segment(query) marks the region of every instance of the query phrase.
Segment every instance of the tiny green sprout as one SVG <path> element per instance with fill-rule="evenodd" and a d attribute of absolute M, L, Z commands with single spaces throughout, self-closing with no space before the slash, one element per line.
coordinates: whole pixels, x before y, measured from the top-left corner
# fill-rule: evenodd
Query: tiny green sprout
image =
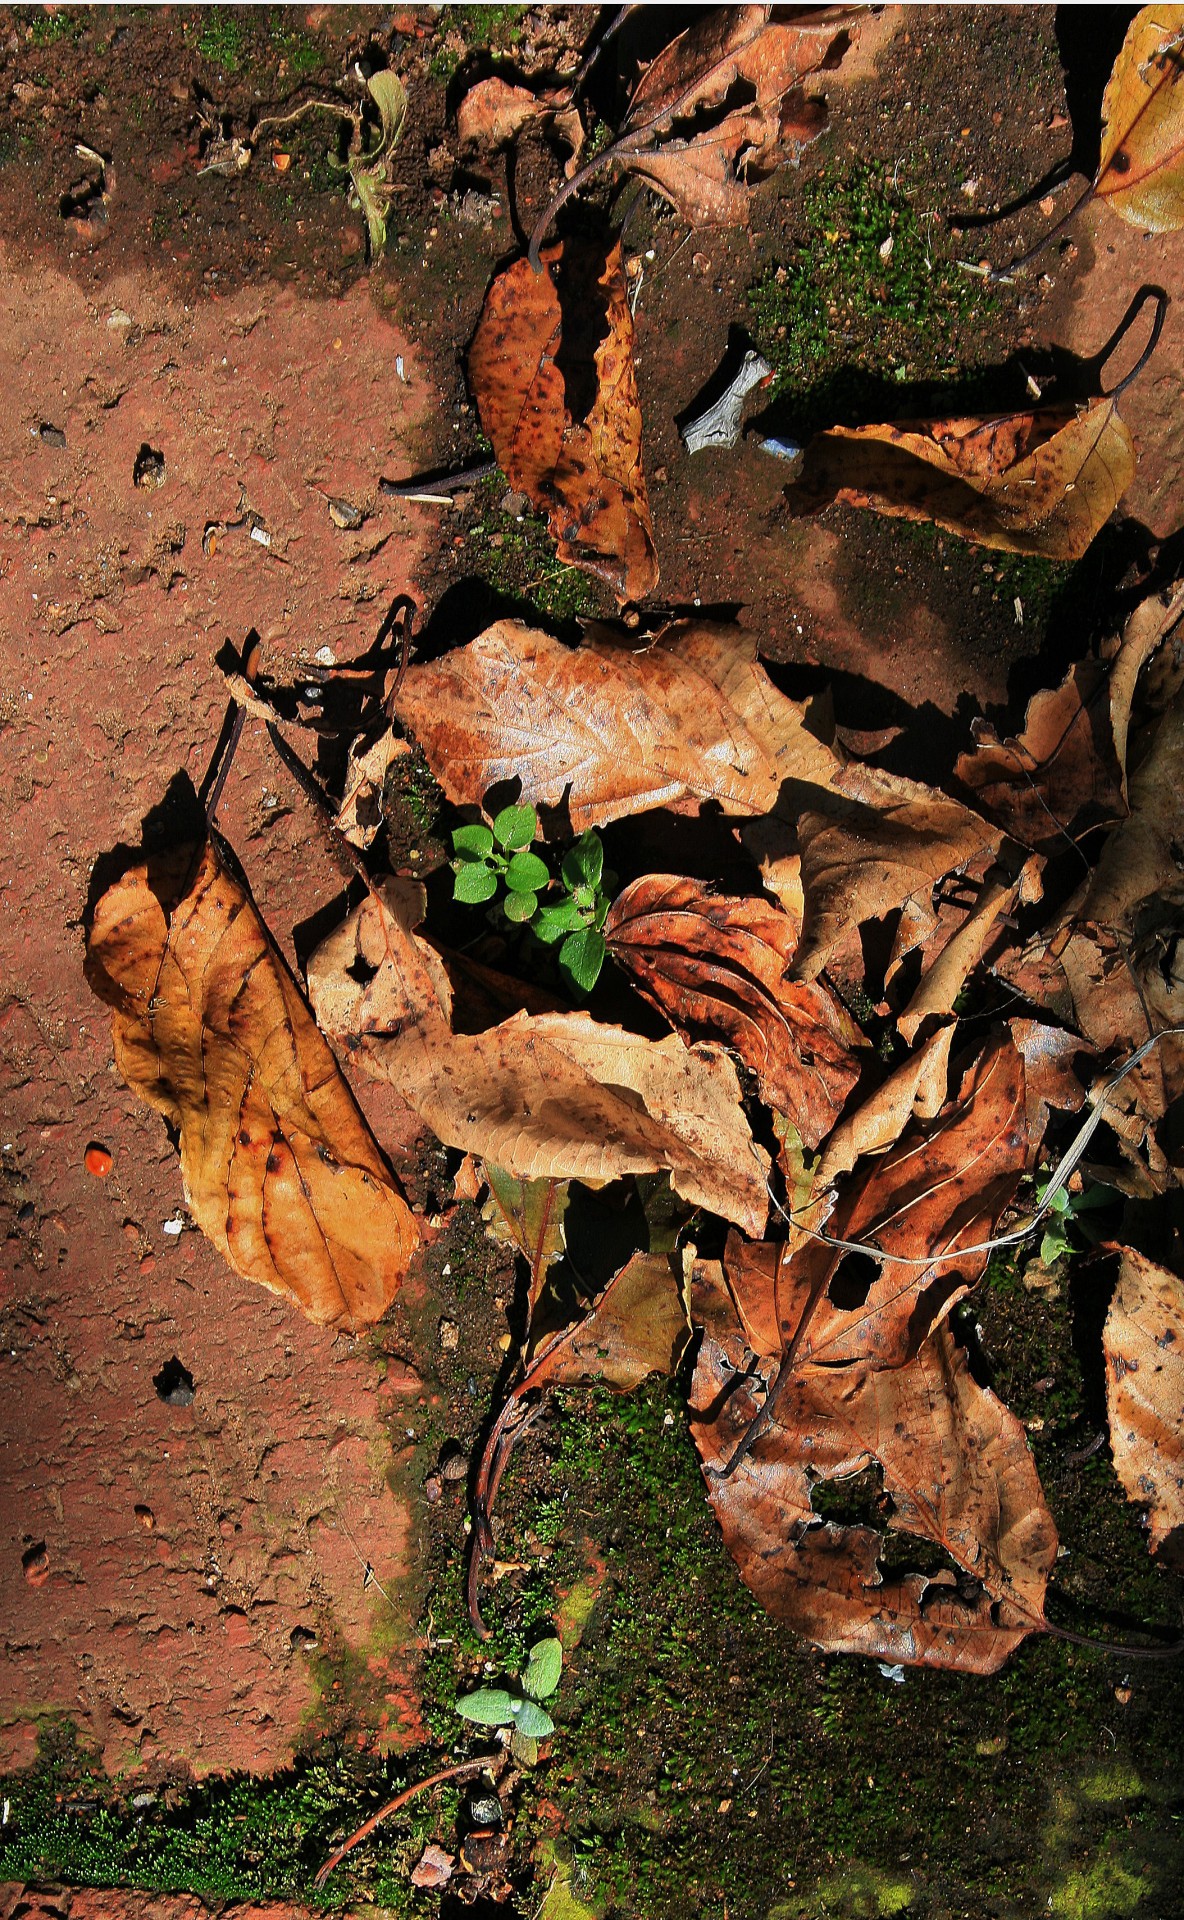
<path fill-rule="evenodd" d="M 499 908 L 509 922 L 529 926 L 543 944 L 558 945 L 558 968 L 570 985 L 582 993 L 590 992 L 600 974 L 607 952 L 602 932 L 616 876 L 605 872 L 603 845 L 597 832 L 588 829 L 564 855 L 558 879 L 532 847 L 540 826 L 534 807 L 511 806 L 501 810 L 489 826 L 480 823 L 456 828 L 453 833 L 454 900 L 475 905 L 493 900 L 501 882 L 505 889 Z M 552 897 L 544 902 L 540 897 L 550 889 Z"/>
<path fill-rule="evenodd" d="M 552 1696 L 558 1687 L 562 1669 L 562 1646 L 552 1635 L 536 1643 L 530 1650 L 526 1665 L 516 1686 L 503 1688 L 481 1688 L 458 1699 L 456 1709 L 464 1718 L 484 1726 L 509 1729 L 509 1746 L 514 1757 L 527 1766 L 535 1765 L 538 1757 L 537 1743 L 555 1732 L 554 1721 L 538 1702 Z"/>
<path fill-rule="evenodd" d="M 1061 1256 L 1078 1250 L 1081 1241 L 1074 1238 L 1074 1230 L 1086 1243 L 1095 1244 L 1100 1237 L 1098 1229 L 1081 1215 L 1111 1205 L 1117 1196 L 1114 1189 L 1102 1183 L 1092 1183 L 1077 1193 L 1072 1193 L 1064 1186 L 1051 1197 L 1040 1248 L 1040 1259 L 1044 1266 L 1050 1266 Z M 1037 1198 L 1042 1204 L 1052 1181 L 1051 1175 L 1037 1185 Z"/>

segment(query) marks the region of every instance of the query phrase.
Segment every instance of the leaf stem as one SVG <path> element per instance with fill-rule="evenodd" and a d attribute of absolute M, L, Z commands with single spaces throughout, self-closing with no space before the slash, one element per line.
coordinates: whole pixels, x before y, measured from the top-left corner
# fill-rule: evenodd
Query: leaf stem
<path fill-rule="evenodd" d="M 490 1769 L 498 1764 L 498 1756 L 486 1756 L 461 1762 L 438 1772 L 404 1789 L 355 1830 L 349 1837 L 323 1864 L 314 1878 L 314 1888 L 322 1888 L 330 1874 L 353 1849 L 373 1832 L 384 1820 L 407 1804 L 419 1794 L 445 1782 Z"/>

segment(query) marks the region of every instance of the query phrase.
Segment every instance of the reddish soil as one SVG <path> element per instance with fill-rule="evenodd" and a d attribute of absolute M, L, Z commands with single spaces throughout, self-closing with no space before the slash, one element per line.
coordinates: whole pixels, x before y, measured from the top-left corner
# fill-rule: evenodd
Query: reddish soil
<path fill-rule="evenodd" d="M 265 283 L 192 306 L 157 272 L 99 274 L 44 256 L 35 270 L 8 259 L 0 347 L 8 372 L 0 485 L 0 647 L 4 657 L 0 967 L 5 1453 L 0 1602 L 6 1645 L 0 1765 L 32 1758 L 39 1715 L 69 1714 L 114 1771 L 148 1759 L 264 1771 L 283 1764 L 322 1707 L 309 1652 L 343 1646 L 370 1660 L 372 1703 L 361 1715 L 386 1743 L 417 1738 L 406 1646 L 410 1513 L 391 1462 L 415 1417 L 418 1376 L 364 1344 L 337 1339 L 232 1276 L 197 1231 L 166 1232 L 183 1213 L 176 1158 L 162 1127 L 113 1076 L 108 1023 L 82 978 L 82 921 L 95 860 L 119 843 L 131 844 L 179 771 L 199 779 L 226 704 L 214 653 L 255 626 L 276 679 L 299 679 L 322 647 L 344 660 L 367 648 L 391 598 L 409 586 L 418 546 L 375 517 L 353 534 L 332 525 L 325 492 L 373 511 L 377 476 L 410 462 L 432 388 L 421 357 L 358 286 L 336 301 Z M 226 799 L 224 826 L 242 855 L 263 914 L 282 942 L 340 888 L 306 809 L 255 725 L 248 728 Z M 194 1378 L 192 1405 L 167 1405 L 152 1382 L 175 1356 Z M 143 444 L 164 456 L 160 486 L 133 483 Z M 251 514 L 270 538 L 263 546 L 244 525 L 203 542 L 204 528 Z M 107 1179 L 83 1170 L 92 1140 L 114 1156 Z M 367 1559 L 387 1594 L 362 1582 Z"/>

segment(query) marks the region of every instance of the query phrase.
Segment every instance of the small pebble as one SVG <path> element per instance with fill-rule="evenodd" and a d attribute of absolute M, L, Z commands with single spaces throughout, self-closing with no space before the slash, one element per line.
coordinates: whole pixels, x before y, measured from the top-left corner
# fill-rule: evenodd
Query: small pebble
<path fill-rule="evenodd" d="M 262 525 L 253 525 L 250 530 L 250 537 L 252 541 L 266 548 L 270 548 L 271 540 L 271 535 Z"/>
<path fill-rule="evenodd" d="M 439 1341 L 441 1349 L 446 1352 L 455 1352 L 459 1345 L 459 1328 L 457 1324 L 447 1319 L 443 1319 L 439 1324 Z"/>
<path fill-rule="evenodd" d="M 438 1473 L 432 1472 L 427 1475 L 424 1482 L 424 1494 L 429 1504 L 435 1504 L 441 1497 L 443 1486 L 441 1477 Z"/>
<path fill-rule="evenodd" d="M 162 1231 L 167 1235 L 175 1237 L 182 1233 L 184 1226 L 184 1221 L 179 1215 L 162 1222 Z"/>
<path fill-rule="evenodd" d="M 47 445 L 57 449 L 63 449 L 67 446 L 66 436 L 63 430 L 54 425 L 42 422 L 38 430 L 40 439 Z"/>
<path fill-rule="evenodd" d="M 145 1789 L 133 1795 L 130 1803 L 133 1809 L 138 1811 L 153 1806 L 156 1802 L 157 1796 L 154 1791 Z"/>
<path fill-rule="evenodd" d="M 87 1146 L 84 1156 L 84 1167 L 87 1172 L 97 1178 L 106 1178 L 113 1169 L 113 1156 L 107 1148 L 99 1143 L 93 1142 Z"/>
<path fill-rule="evenodd" d="M 444 1480 L 452 1482 L 463 1480 L 468 1474 L 468 1460 L 462 1449 L 456 1445 L 452 1445 L 443 1451 L 439 1465 L 439 1470 Z"/>
<path fill-rule="evenodd" d="M 496 1828 L 502 1825 L 504 1816 L 500 1799 L 495 1794 L 479 1793 L 471 1794 L 466 1804 L 466 1814 L 469 1821 L 474 1827 L 487 1828 Z"/>
<path fill-rule="evenodd" d="M 154 489 L 162 487 L 165 483 L 166 467 L 164 455 L 145 442 L 141 446 L 133 465 L 133 482 L 139 489 Z"/>
<path fill-rule="evenodd" d="M 344 498 L 328 497 L 327 502 L 329 515 L 334 525 L 341 530 L 356 530 L 362 526 L 366 516 L 360 509 Z"/>

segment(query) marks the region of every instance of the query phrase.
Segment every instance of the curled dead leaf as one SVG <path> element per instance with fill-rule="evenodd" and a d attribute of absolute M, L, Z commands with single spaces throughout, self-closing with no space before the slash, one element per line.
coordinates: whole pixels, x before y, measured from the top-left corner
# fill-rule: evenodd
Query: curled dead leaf
<path fill-rule="evenodd" d="M 965 1353 L 942 1324 L 907 1366 L 889 1370 L 851 1365 L 793 1377 L 778 1404 L 778 1420 L 729 1479 L 708 1479 L 708 1495 L 742 1579 L 766 1610 L 824 1651 L 859 1653 L 887 1661 L 988 1673 L 996 1671 L 1026 1635 L 1043 1629 L 1043 1601 L 1058 1542 L 1022 1426 L 993 1395 L 974 1381 Z M 760 1380 L 734 1367 L 723 1345 L 705 1335 L 691 1385 L 692 1431 L 704 1467 L 719 1467 L 730 1458 L 762 1404 Z M 814 1507 L 818 1484 L 844 1481 L 874 1464 L 882 1470 L 881 1514 L 888 1529 L 913 1534 L 945 1550 L 955 1567 L 935 1575 L 883 1573 L 879 1563 L 886 1535 L 876 1526 L 829 1522 Z"/>
<path fill-rule="evenodd" d="M 379 1319 L 398 1291 L 419 1238 L 415 1220 L 390 1175 L 328 1048 L 252 903 L 212 840 L 133 867 L 99 899 L 88 935 L 86 969 L 92 989 L 111 1006 L 116 1065 L 128 1085 L 179 1130 L 183 1186 L 193 1217 L 236 1272 L 286 1297 L 317 1322 L 357 1329 Z"/>
<path fill-rule="evenodd" d="M 631 974 L 640 990 L 680 1029 L 711 1035 L 729 1045 L 756 1074 L 763 1098 L 792 1122 L 806 1145 L 813 1147 L 829 1132 L 859 1074 L 857 1051 L 867 1043 L 843 1008 L 823 986 L 794 984 L 786 976 L 798 941 L 799 923 L 769 900 L 718 896 L 695 880 L 652 874 L 633 882 L 614 902 L 603 929 L 610 953 Z"/>
<path fill-rule="evenodd" d="M 622 601 L 643 600 L 655 589 L 658 572 L 641 450 L 641 418 L 633 361 L 634 324 L 626 290 L 619 242 L 605 252 L 588 243 L 570 240 L 546 249 L 540 273 L 522 258 L 499 274 L 490 288 L 468 355 L 469 377 L 483 425 L 505 476 L 546 516 L 561 560 L 596 574 Z"/>
<path fill-rule="evenodd" d="M 1094 195 L 1131 225 L 1155 232 L 1173 231 L 1184 225 L 1184 33 L 1184 5 L 1143 6 L 1131 22 L 1103 98 L 1103 131 L 1099 166 L 1094 185 Z"/>
<path fill-rule="evenodd" d="M 1110 1443 L 1116 1471 L 1128 1498 L 1147 1510 L 1149 1543 L 1154 1552 L 1176 1528 L 1184 1527 L 1184 1286 L 1178 1276 L 1130 1248 L 1122 1248 L 1119 1281 L 1103 1330 Z"/>
<path fill-rule="evenodd" d="M 1113 399 L 1104 399 L 1078 413 L 1064 406 L 985 419 L 974 418 L 830 429 L 814 438 L 805 451 L 801 476 L 785 493 L 792 514 L 811 514 L 835 502 L 936 525 L 988 548 L 1061 560 L 1078 560 L 1112 513 L 1135 475 L 1134 444 Z"/>
<path fill-rule="evenodd" d="M 678 1193 L 759 1234 L 767 1212 L 767 1158 L 754 1142 L 742 1109 L 735 1068 L 722 1050 L 709 1044 L 687 1049 L 674 1035 L 656 1043 L 581 1013 L 517 1014 L 482 1032 L 455 1033 L 450 1023 L 451 993 L 441 955 L 413 931 L 423 912 L 423 890 L 409 883 L 390 882 L 370 894 L 312 956 L 308 970 L 310 996 L 319 1021 L 367 1071 L 385 1077 L 444 1143 L 479 1155 L 520 1179 L 608 1181 L 631 1173 L 668 1171 Z"/>
<path fill-rule="evenodd" d="M 576 158 L 584 142 L 583 126 L 578 111 L 571 105 L 570 96 L 564 89 L 538 92 L 527 86 L 509 82 L 496 74 L 477 81 L 464 95 L 457 106 L 457 133 L 461 147 L 489 154 L 508 146 L 521 132 L 534 125 L 558 133 Z"/>
<path fill-rule="evenodd" d="M 796 162 L 804 146 L 817 137 L 827 122 L 824 102 L 806 97 L 800 82 L 839 64 L 859 15 L 857 9 L 832 7 L 777 9 L 766 5 L 722 8 L 703 17 L 674 39 L 648 67 L 634 94 L 622 134 L 621 162 L 664 195 L 690 225 L 748 223 L 751 186 L 785 161 Z"/>
<path fill-rule="evenodd" d="M 755 1264 L 776 1307 L 776 1354 L 794 1346 L 795 1367 L 865 1362 L 881 1367 L 903 1366 L 981 1274 L 989 1257 L 983 1252 L 958 1253 L 959 1247 L 976 1248 L 989 1238 L 1028 1164 L 1028 1143 L 1023 1062 L 1009 1035 L 1003 1035 L 967 1069 L 955 1103 L 932 1123 L 912 1122 L 883 1157 L 859 1163 L 844 1182 L 824 1227 L 828 1237 L 877 1246 L 879 1255 L 849 1252 L 816 1239 L 794 1236 L 784 1248 L 741 1247 L 733 1238 L 732 1294 L 745 1290 L 739 1276 Z M 745 1318 L 752 1324 L 758 1311 L 750 1305 Z M 814 1194 L 823 1192 L 817 1174 Z"/>

